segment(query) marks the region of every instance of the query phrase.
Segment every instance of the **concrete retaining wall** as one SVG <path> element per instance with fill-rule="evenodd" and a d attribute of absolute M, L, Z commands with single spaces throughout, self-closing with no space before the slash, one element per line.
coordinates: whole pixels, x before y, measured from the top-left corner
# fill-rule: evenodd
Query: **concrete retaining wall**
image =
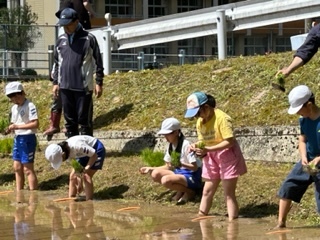
<path fill-rule="evenodd" d="M 273 126 L 271 127 L 248 127 L 235 129 L 235 133 L 246 159 L 251 160 L 258 160 L 284 162 L 296 162 L 299 157 L 297 147 L 298 149 L 298 143 L 299 127 L 295 126 Z M 94 136 L 100 139 L 105 145 L 108 152 L 138 152 L 147 147 L 153 148 L 155 150 L 163 151 L 167 144 L 164 138 L 155 133 L 159 130 L 157 129 L 146 131 L 95 131 Z M 192 141 L 196 141 L 197 139 L 195 130 L 191 129 L 182 129 L 185 136 Z M 49 144 L 42 135 L 38 133 L 38 137 L 40 148 L 43 149 Z M 58 142 L 64 140 L 65 138 L 64 134 L 56 134 L 51 142 Z"/>

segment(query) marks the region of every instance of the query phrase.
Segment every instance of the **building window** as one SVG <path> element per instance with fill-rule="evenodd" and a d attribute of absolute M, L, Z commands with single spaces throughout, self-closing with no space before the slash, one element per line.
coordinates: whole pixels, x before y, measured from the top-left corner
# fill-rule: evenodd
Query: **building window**
<path fill-rule="evenodd" d="M 202 0 L 178 0 L 177 9 L 177 11 L 178 13 L 191 11 L 194 10 L 201 9 L 203 7 Z"/>
<path fill-rule="evenodd" d="M 132 0 L 105 0 L 105 12 L 107 13 L 111 13 L 113 17 L 132 17 L 133 13 L 133 5 Z"/>
<path fill-rule="evenodd" d="M 276 41 L 275 45 L 276 43 L 275 50 L 277 52 L 281 52 L 290 51 L 292 50 L 291 46 L 291 42 L 289 37 L 278 37 L 277 36 Z"/>
<path fill-rule="evenodd" d="M 259 55 L 263 55 L 267 52 L 269 51 L 268 48 L 268 38 L 266 37 L 247 37 L 245 38 L 244 49 L 244 55 L 248 56 L 250 55 L 254 55 L 258 54 Z"/>
<path fill-rule="evenodd" d="M 184 51 L 185 49 L 186 58 L 186 62 L 189 63 L 193 63 L 198 62 L 203 60 L 202 57 L 203 53 L 204 55 L 204 50 L 203 45 L 204 39 L 203 37 L 199 37 L 199 38 L 188 39 L 180 40 L 178 42 L 178 52 L 183 49 Z"/>
<path fill-rule="evenodd" d="M 158 17 L 166 15 L 165 8 L 166 10 L 166 1 L 164 0 L 148 0 L 148 16 L 149 18 Z"/>
<path fill-rule="evenodd" d="M 0 8 L 6 8 L 7 6 L 7 0 L 0 0 Z"/>

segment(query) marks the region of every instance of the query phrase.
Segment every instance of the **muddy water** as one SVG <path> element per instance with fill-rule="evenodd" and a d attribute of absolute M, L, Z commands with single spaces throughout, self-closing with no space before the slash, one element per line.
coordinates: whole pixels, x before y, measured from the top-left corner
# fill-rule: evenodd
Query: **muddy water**
<path fill-rule="evenodd" d="M 274 226 L 274 218 L 271 222 L 267 220 L 241 218 L 229 224 L 224 216 L 212 216 L 206 219 L 195 219 L 197 215 L 183 206 L 179 208 L 154 204 L 108 200 L 98 201 L 76 201 L 72 200 L 58 201 L 62 197 L 52 192 L 37 192 L 21 191 L 20 193 L 10 192 L 0 192 L 0 240 L 23 239 L 23 240 L 50 239 L 55 240 L 64 239 L 112 239 L 127 240 L 144 239 L 197 240 L 225 239 L 230 240 L 242 239 L 249 240 L 261 239 L 265 240 L 274 239 L 280 240 L 293 239 L 320 239 L 320 227 L 308 227 L 298 226 L 278 232 L 269 229 Z"/>

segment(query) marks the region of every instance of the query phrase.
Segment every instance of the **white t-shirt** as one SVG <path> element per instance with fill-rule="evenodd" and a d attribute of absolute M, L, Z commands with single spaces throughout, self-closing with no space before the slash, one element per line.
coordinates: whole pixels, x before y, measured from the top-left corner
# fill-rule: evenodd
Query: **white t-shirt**
<path fill-rule="evenodd" d="M 22 106 L 20 106 L 16 104 L 12 106 L 11 111 L 11 123 L 18 125 L 26 124 L 33 120 L 37 120 L 38 118 L 37 114 L 37 110 L 34 104 L 27 99 L 26 99 Z M 15 134 L 18 135 L 23 135 L 34 134 L 38 131 L 35 127 L 34 129 L 19 129 L 15 130 Z"/>
<path fill-rule="evenodd" d="M 67 141 L 70 148 L 70 152 L 69 159 L 75 158 L 79 158 L 87 156 L 89 157 L 93 156 L 96 151 L 94 148 L 93 148 L 96 143 L 97 139 L 91 136 L 85 135 L 79 135 L 71 137 L 70 138 L 65 141 Z"/>
<path fill-rule="evenodd" d="M 201 160 L 197 159 L 195 154 L 193 153 L 189 153 L 188 148 L 190 146 L 190 142 L 188 140 L 184 139 L 181 150 L 180 161 L 181 163 L 185 163 L 187 164 L 196 162 L 198 167 L 201 167 L 202 165 L 202 164 Z M 164 157 L 164 161 L 167 162 L 171 162 L 171 157 L 169 153 L 169 144 L 168 146 Z M 172 145 L 172 149 L 173 151 L 175 150 L 177 146 Z M 185 167 L 180 167 L 183 169 L 185 169 Z"/>

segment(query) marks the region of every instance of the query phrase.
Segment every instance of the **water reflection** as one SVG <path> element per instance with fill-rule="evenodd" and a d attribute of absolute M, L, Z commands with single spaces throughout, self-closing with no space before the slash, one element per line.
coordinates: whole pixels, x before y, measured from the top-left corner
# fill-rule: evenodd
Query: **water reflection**
<path fill-rule="evenodd" d="M 52 217 L 52 231 L 51 235 L 52 239 L 105 239 L 105 235 L 102 227 L 95 224 L 94 219 L 94 206 L 92 201 L 82 202 L 75 202 L 71 201 L 67 206 L 62 209 L 56 205 L 50 204 L 46 206 L 46 210 L 51 213 Z M 64 225 L 63 219 L 63 215 L 69 220 Z"/>
<path fill-rule="evenodd" d="M 15 205 L 16 208 L 14 216 L 14 233 L 15 239 L 35 239 L 35 235 L 37 234 L 34 229 L 35 223 L 35 213 L 37 209 L 38 195 L 36 191 L 32 192 L 29 192 L 28 198 L 23 190 L 22 191 L 18 191 L 16 194 L 16 202 L 12 204 Z"/>
<path fill-rule="evenodd" d="M 195 220 L 195 214 L 192 208 L 165 206 L 155 203 L 143 203 L 111 200 L 78 202 L 72 201 L 53 202 L 60 197 L 51 192 L 41 192 L 19 191 L 0 196 L 0 240 L 8 240 L 17 239 L 30 240 L 40 239 L 42 240 L 101 239 L 141 240 L 146 239 L 158 240 L 163 239 L 178 240 L 191 240 L 195 239 L 204 240 L 220 239 L 233 240 L 248 240 L 263 239 L 268 240 L 307 239 L 319 239 L 319 226 L 301 226 L 293 228 L 288 228 L 286 232 L 269 230 L 274 226 L 275 219 L 269 219 L 240 218 L 231 222 L 223 215 L 216 215 L 208 219 Z"/>
<path fill-rule="evenodd" d="M 238 239 L 239 229 L 239 224 L 238 220 L 235 220 L 231 222 L 215 222 L 211 220 L 202 220 L 200 221 L 199 222 L 200 228 L 201 230 L 202 240 L 211 240 L 215 238 L 215 237 L 214 233 L 218 231 L 216 230 L 219 229 L 225 231 L 226 228 L 226 232 L 222 234 L 226 237 L 223 239 L 232 240 L 236 240 Z"/>

